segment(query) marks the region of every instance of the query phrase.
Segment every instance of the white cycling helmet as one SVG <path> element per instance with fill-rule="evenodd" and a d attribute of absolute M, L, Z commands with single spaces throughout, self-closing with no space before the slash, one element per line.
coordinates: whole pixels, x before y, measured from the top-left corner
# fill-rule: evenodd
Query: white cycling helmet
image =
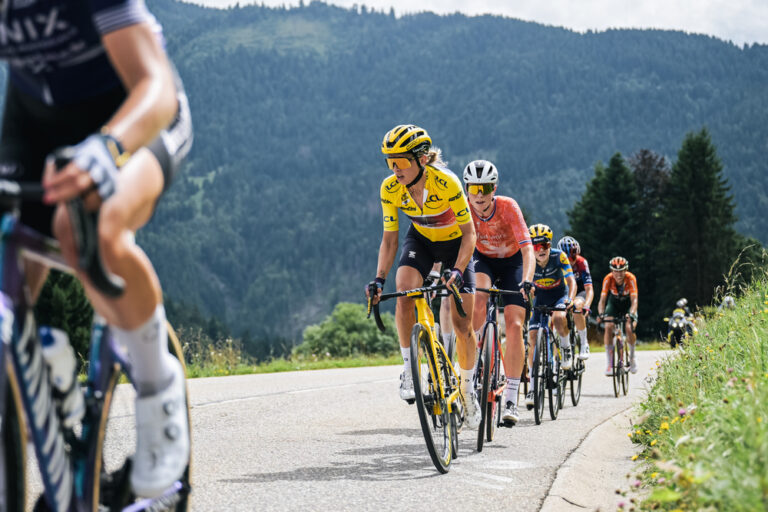
<path fill-rule="evenodd" d="M 687 304 L 688 302 L 686 298 L 682 298 L 677 301 L 676 306 L 679 308 L 684 308 Z"/>
<path fill-rule="evenodd" d="M 498 181 L 498 172 L 495 166 L 492 162 L 485 160 L 476 160 L 469 163 L 465 168 L 463 174 L 463 179 L 466 184 L 484 184 L 488 183 L 496 185 Z"/>

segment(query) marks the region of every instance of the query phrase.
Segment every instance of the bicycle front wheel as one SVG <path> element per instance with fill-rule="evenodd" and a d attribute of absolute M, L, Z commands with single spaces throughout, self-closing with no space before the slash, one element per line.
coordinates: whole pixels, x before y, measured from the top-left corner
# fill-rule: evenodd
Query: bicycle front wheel
<path fill-rule="evenodd" d="M 16 381 L 12 378 L 8 378 L 5 387 L 4 410 L 1 417 L 0 428 L 2 439 L 0 446 L 0 504 L 5 504 L 0 510 L 11 512 L 21 512 L 25 511 L 26 495 L 26 429 L 20 416 L 22 408 L 21 398 L 16 387 Z"/>
<path fill-rule="evenodd" d="M 545 391 L 546 385 L 545 366 L 545 362 L 547 358 L 546 349 L 546 344 L 544 340 L 543 330 L 539 329 L 537 336 L 537 341 L 534 353 L 533 366 L 532 371 L 534 403 L 534 418 L 537 425 L 541 424 L 544 411 Z"/>
<path fill-rule="evenodd" d="M 622 387 L 623 395 L 627 395 L 629 384 L 629 377 L 630 359 L 629 354 L 628 345 L 625 344 L 626 349 L 624 351 L 623 358 L 625 362 L 622 368 L 622 374 L 621 383 Z"/>
<path fill-rule="evenodd" d="M 437 470 L 441 473 L 448 472 L 453 453 L 452 438 L 453 430 L 447 402 L 441 391 L 446 389 L 445 376 L 433 354 L 429 334 L 424 326 L 417 323 L 412 330 L 410 352 L 410 362 L 415 394 L 415 400 L 424 437 L 430 457 Z"/>
<path fill-rule="evenodd" d="M 573 374 L 573 378 L 570 382 L 570 386 L 571 402 L 574 407 L 578 405 L 580 399 L 582 386 L 582 379 L 585 369 L 585 365 L 584 361 L 575 357 L 572 370 Z"/>
<path fill-rule="evenodd" d="M 491 375 L 492 390 L 491 391 L 492 396 L 491 399 L 492 410 L 489 415 L 490 420 L 486 427 L 486 441 L 492 441 L 495 435 L 496 429 L 501 423 L 502 410 L 506 404 L 502 403 L 506 385 L 506 376 L 502 364 L 501 353 L 502 347 L 499 341 L 499 336 L 497 331 L 495 338 L 492 361 L 493 361 Z"/>
<path fill-rule="evenodd" d="M 88 449 L 88 462 L 91 467 L 93 483 L 92 509 L 94 512 L 104 510 L 121 510 L 134 503 L 137 498 L 132 492 L 129 479 L 131 460 L 121 447 L 124 443 L 120 441 L 125 435 L 125 431 L 135 432 L 133 427 L 135 419 L 133 392 L 133 388 L 129 386 L 117 387 L 122 372 L 115 369 L 111 373 L 102 397 L 97 426 L 98 436 Z M 169 502 L 174 504 L 164 509 L 176 512 L 185 512 L 189 509 L 188 497 L 190 490 L 190 460 L 180 481 L 180 491 L 169 498 Z M 186 374 L 186 369 L 181 345 L 171 326 L 167 323 L 169 352 L 181 362 Z M 186 398 L 187 417 L 189 422 L 189 394 L 187 390 Z"/>
<path fill-rule="evenodd" d="M 621 343 L 618 339 L 614 338 L 613 359 L 613 368 L 612 379 L 615 398 L 619 396 L 620 385 L 623 369 L 623 364 L 621 355 L 622 349 Z"/>
<path fill-rule="evenodd" d="M 484 331 L 482 350 L 481 348 L 476 367 L 475 378 L 480 382 L 480 388 L 478 396 L 478 400 L 481 411 L 481 420 L 478 427 L 477 438 L 477 451 L 481 453 L 485 437 L 486 425 L 492 422 L 492 411 L 489 397 L 492 392 L 491 381 L 493 341 L 494 341 L 492 324 L 486 324 Z"/>
<path fill-rule="evenodd" d="M 552 420 L 556 420 L 560 407 L 560 359 L 554 345 L 559 340 L 555 339 L 552 345 L 552 355 L 546 359 L 546 369 L 548 396 L 548 400 L 550 416 Z"/>

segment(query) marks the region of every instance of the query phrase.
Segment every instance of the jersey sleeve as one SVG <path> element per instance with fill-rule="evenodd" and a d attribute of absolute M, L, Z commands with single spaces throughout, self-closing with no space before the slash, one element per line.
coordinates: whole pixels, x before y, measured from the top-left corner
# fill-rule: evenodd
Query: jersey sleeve
<path fill-rule="evenodd" d="M 573 271 L 567 256 L 564 252 L 560 252 L 559 259 L 560 268 L 562 269 L 563 279 L 573 275 Z"/>
<path fill-rule="evenodd" d="M 608 295 L 612 278 L 612 276 L 609 272 L 604 278 L 602 282 L 601 294 L 601 298 L 605 297 Z"/>
<path fill-rule="evenodd" d="M 449 204 L 455 216 L 457 224 L 462 225 L 472 222 L 472 218 L 470 214 L 468 201 L 461 185 L 458 179 L 455 175 L 451 175 L 449 179 L 451 184 L 449 200 L 448 198 Z"/>
<path fill-rule="evenodd" d="M 159 25 L 154 17 L 147 8 L 144 0 L 89 0 L 94 24 L 101 36 L 128 26 L 146 22 L 152 25 L 155 32 L 159 31 Z"/>
<path fill-rule="evenodd" d="M 531 243 L 529 231 L 521 210 L 518 204 L 514 199 L 510 199 L 511 208 L 508 213 L 507 221 L 511 228 L 517 242 L 520 247 Z"/>
<path fill-rule="evenodd" d="M 588 263 L 586 259 L 583 259 L 583 268 L 581 274 L 582 281 L 584 285 L 592 285 L 592 279 Z"/>
<path fill-rule="evenodd" d="M 627 277 L 628 277 L 627 281 L 629 285 L 629 293 L 630 297 L 638 297 L 638 290 L 636 277 L 633 275 L 630 276 L 628 273 Z"/>
<path fill-rule="evenodd" d="M 383 221 L 383 227 L 384 231 L 398 231 L 399 227 L 398 210 L 392 199 L 391 194 L 388 193 L 386 189 L 387 185 L 387 179 L 381 184 L 380 197 L 382 209 Z"/>

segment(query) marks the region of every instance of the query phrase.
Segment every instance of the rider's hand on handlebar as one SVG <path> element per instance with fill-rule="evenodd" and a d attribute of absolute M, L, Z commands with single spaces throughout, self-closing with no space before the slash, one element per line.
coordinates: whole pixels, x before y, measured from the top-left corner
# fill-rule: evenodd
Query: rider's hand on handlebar
<path fill-rule="evenodd" d="M 365 289 L 365 293 L 367 298 L 372 299 L 372 304 L 377 304 L 382 293 L 383 286 L 385 282 L 385 278 L 377 277 L 367 285 Z"/>
<path fill-rule="evenodd" d="M 454 268 L 449 272 L 444 273 L 443 279 L 447 287 L 450 289 L 451 285 L 455 286 L 457 290 L 461 293 L 461 289 L 464 283 L 462 272 L 458 268 Z"/>

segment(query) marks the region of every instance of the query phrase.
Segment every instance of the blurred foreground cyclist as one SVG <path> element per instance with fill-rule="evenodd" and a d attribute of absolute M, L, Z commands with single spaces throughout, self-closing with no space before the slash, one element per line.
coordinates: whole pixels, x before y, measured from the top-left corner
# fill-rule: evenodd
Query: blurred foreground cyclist
<path fill-rule="evenodd" d="M 131 360 L 138 395 L 136 399 L 137 445 L 130 476 L 136 495 L 155 497 L 183 475 L 189 456 L 189 432 L 185 401 L 185 380 L 181 364 L 168 353 L 165 316 L 160 285 L 149 259 L 133 241 L 133 233 L 149 220 L 158 201 L 190 147 L 192 132 L 188 103 L 180 81 L 166 56 L 161 28 L 142 0 L 91 0 L 83 3 L 64 0 L 0 0 L 0 57 L 9 60 L 9 79 L 6 94 L 0 144 L 0 167 L 5 178 L 21 181 L 43 181 L 45 206 L 27 202 L 22 205 L 21 217 L 25 223 L 43 233 L 54 233 L 70 266 L 75 269 L 95 310 L 108 321 L 118 342 L 125 347 Z M 125 281 L 124 293 L 116 299 L 97 290 L 78 266 L 77 249 L 65 203 L 81 196 L 88 210 L 98 210 L 99 248 L 107 269 Z M 25 264 L 32 296 L 37 297 L 47 275 L 47 269 L 30 261 Z M 57 173 L 48 155 L 61 146 L 72 146 L 71 161 Z"/>

